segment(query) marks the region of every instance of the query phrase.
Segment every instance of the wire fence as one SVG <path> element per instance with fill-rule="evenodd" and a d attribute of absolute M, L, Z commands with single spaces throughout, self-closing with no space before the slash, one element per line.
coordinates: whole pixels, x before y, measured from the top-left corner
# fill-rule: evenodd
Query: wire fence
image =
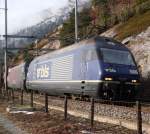
<path fill-rule="evenodd" d="M 69 120 L 70 116 L 70 115 L 87 119 L 88 124 L 91 126 L 91 130 L 96 124 L 96 122 L 99 122 L 108 123 L 120 126 L 126 127 L 130 129 L 136 130 L 138 134 L 142 134 L 142 131 L 144 134 L 148 134 L 148 132 L 150 128 L 150 104 L 141 102 L 141 101 L 132 102 L 124 101 L 108 101 L 100 99 L 96 99 L 92 98 L 91 99 L 90 101 L 85 101 L 73 100 L 71 99 L 67 96 L 60 97 L 56 97 L 48 96 L 49 95 L 44 93 L 42 94 L 36 93 L 32 91 L 27 93 L 22 91 L 17 93 L 17 95 L 12 92 L 11 91 L 12 99 L 16 99 L 15 98 L 16 95 L 19 99 L 20 97 L 20 104 L 23 105 L 26 98 L 27 99 L 29 103 L 30 100 L 30 106 L 33 107 L 38 101 L 38 104 L 43 104 L 46 113 L 50 112 L 48 108 L 53 109 L 60 110 L 64 112 L 64 119 L 65 121 Z"/>
<path fill-rule="evenodd" d="M 68 110 L 68 113 L 71 113 L 72 110 L 76 116 L 81 116 L 81 117 L 89 119 L 91 126 L 92 129 L 94 126 L 94 121 L 105 122 L 111 123 L 117 125 L 122 125 L 131 129 L 136 129 L 138 134 L 142 134 L 142 129 L 144 133 L 144 131 L 149 131 L 147 130 L 150 124 L 150 106 L 149 104 L 141 103 L 140 101 L 132 102 L 125 102 L 121 101 L 115 102 L 103 100 L 98 100 L 93 98 L 92 97 L 91 102 L 75 101 L 70 100 L 66 100 L 67 98 L 66 99 L 65 97 L 65 102 L 68 102 L 68 104 L 65 103 L 64 110 L 65 112 L 65 120 L 67 119 L 66 114 Z M 141 125 L 144 124 L 144 127 Z"/>
<path fill-rule="evenodd" d="M 116 124 L 114 125 L 119 125 L 124 126 L 131 129 L 137 130 L 137 132 L 138 134 L 142 134 L 142 130 L 145 131 L 148 127 L 144 125 L 144 128 L 142 124 L 145 124 L 150 125 L 150 105 L 148 104 L 143 103 L 140 101 L 133 102 L 123 101 L 108 101 L 100 99 L 96 99 L 92 98 L 91 99 L 90 101 L 82 101 L 69 99 L 66 95 L 65 97 L 57 100 L 55 99 L 49 99 L 49 101 L 47 104 L 45 101 L 45 106 L 49 103 L 50 105 L 60 107 L 64 109 L 64 120 L 68 120 L 69 118 L 68 114 L 69 115 L 71 115 L 88 119 L 91 126 L 91 128 L 93 128 L 95 124 L 95 121 Z"/>

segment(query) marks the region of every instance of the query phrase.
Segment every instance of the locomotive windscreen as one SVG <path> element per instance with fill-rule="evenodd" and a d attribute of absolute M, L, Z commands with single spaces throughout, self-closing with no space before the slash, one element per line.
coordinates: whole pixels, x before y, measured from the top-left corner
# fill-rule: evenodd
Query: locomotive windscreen
<path fill-rule="evenodd" d="M 101 48 L 102 56 L 103 54 L 103 59 L 105 63 L 112 63 L 117 64 L 130 65 L 135 66 L 135 64 L 131 55 L 128 51 L 123 51 L 111 49 L 103 48 Z"/>

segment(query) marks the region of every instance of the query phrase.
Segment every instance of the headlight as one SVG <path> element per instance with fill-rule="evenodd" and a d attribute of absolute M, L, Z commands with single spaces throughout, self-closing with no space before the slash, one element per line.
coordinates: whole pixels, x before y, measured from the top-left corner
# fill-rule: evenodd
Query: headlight
<path fill-rule="evenodd" d="M 112 78 L 105 78 L 106 81 L 112 81 Z"/>
<path fill-rule="evenodd" d="M 136 83 L 138 81 L 136 80 L 132 80 L 132 83 Z"/>

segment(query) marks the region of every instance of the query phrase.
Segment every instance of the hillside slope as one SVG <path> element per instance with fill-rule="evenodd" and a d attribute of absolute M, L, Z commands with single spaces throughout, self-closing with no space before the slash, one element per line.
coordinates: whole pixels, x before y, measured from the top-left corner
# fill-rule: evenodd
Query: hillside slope
<path fill-rule="evenodd" d="M 129 39 L 129 44 L 128 42 L 127 46 L 132 52 L 138 65 L 140 70 L 143 77 L 148 77 L 150 74 L 150 26 L 147 28 L 148 29 L 135 36 L 131 36 Z"/>
<path fill-rule="evenodd" d="M 139 14 L 131 18 L 126 22 L 125 23 L 120 25 L 121 26 L 118 26 L 116 30 L 117 34 L 115 38 L 118 40 L 120 40 L 120 41 L 130 36 L 133 36 L 138 34 L 142 31 L 146 30 L 149 25 L 150 27 L 150 10 L 148 11 L 143 14 Z"/>
<path fill-rule="evenodd" d="M 117 25 L 100 35 L 103 36 L 112 37 L 120 41 L 124 44 L 130 49 L 133 54 L 138 65 L 140 70 L 143 77 L 147 77 L 149 75 L 150 71 L 150 16 L 150 11 L 147 11 L 146 13 L 135 16 L 128 20 L 126 23 Z"/>
<path fill-rule="evenodd" d="M 91 19 L 85 17 L 80 24 L 85 24 L 87 25 L 83 28 L 79 29 L 81 34 L 85 36 L 84 31 L 86 34 L 86 29 L 89 33 L 89 29 L 92 29 L 94 34 L 98 35 L 102 32 L 101 36 L 106 36 L 115 38 L 117 40 L 121 41 L 126 44 L 133 53 L 138 64 L 141 70 L 141 72 L 144 77 L 148 74 L 149 70 L 148 66 L 150 61 L 148 57 L 149 57 L 149 44 L 149 29 L 147 29 L 150 25 L 150 12 L 148 4 L 150 4 L 150 0 L 143 0 L 146 1 L 146 4 L 144 3 L 140 5 L 136 5 L 136 10 L 137 10 L 139 7 L 141 12 L 135 10 L 134 15 L 130 16 L 125 21 L 121 21 L 115 25 L 110 27 L 112 27 L 112 28 L 108 30 L 109 26 L 107 28 L 105 27 L 106 32 L 102 33 L 103 29 L 99 29 L 99 27 L 89 27 L 94 24 L 92 19 L 92 22 Z M 72 11 L 70 18 L 62 25 L 60 25 L 53 30 L 53 32 L 49 32 L 45 34 L 44 38 L 35 43 L 31 44 L 27 47 L 28 51 L 24 50 L 26 51 L 20 50 L 19 52 L 12 61 L 11 67 L 22 62 L 26 60 L 29 60 L 35 57 L 35 56 L 50 52 L 52 50 L 58 49 L 65 46 L 62 43 L 62 38 L 61 34 L 63 29 L 64 38 L 67 34 L 72 34 L 74 37 L 74 29 L 73 31 L 74 25 L 74 18 L 73 13 Z M 125 4 L 121 2 L 120 5 L 122 7 L 128 7 L 128 4 L 125 3 Z M 82 14 L 82 18 L 88 11 L 87 8 L 84 13 L 83 11 L 80 15 Z M 127 13 L 126 12 L 130 13 L 130 10 L 126 10 L 125 9 L 127 8 L 124 8 L 123 13 Z M 132 4 L 130 5 L 134 6 L 135 4 L 134 5 L 135 0 L 133 0 Z M 67 37 L 64 41 L 67 41 L 71 39 Z M 121 16 L 122 19 L 126 18 L 126 16 Z M 116 7 L 111 11 L 116 11 L 114 9 L 118 8 Z M 95 23 L 100 20 L 100 18 L 98 18 L 98 19 Z M 102 10 L 99 5 L 99 10 Z M 113 6 L 109 5 L 107 6 L 111 7 Z M 144 4 L 144 8 L 142 8 L 141 7 L 143 6 Z M 128 9 L 132 9 L 131 7 Z M 147 67 L 145 66 L 147 63 Z M 68 27 L 69 25 L 70 29 Z"/>

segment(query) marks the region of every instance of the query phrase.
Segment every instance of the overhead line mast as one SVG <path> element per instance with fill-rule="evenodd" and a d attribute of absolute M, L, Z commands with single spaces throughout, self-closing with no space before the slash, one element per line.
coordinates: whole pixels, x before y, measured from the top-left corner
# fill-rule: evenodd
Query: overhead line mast
<path fill-rule="evenodd" d="M 5 0 L 5 36 L 6 34 L 5 39 L 5 51 L 4 49 L 5 55 L 4 61 L 5 65 L 5 90 L 7 93 L 8 96 L 7 82 L 7 76 L 8 72 L 7 65 L 7 44 L 8 42 L 7 33 L 8 35 L 7 30 L 7 0 Z"/>
<path fill-rule="evenodd" d="M 78 0 L 75 0 L 75 42 L 78 42 Z"/>

